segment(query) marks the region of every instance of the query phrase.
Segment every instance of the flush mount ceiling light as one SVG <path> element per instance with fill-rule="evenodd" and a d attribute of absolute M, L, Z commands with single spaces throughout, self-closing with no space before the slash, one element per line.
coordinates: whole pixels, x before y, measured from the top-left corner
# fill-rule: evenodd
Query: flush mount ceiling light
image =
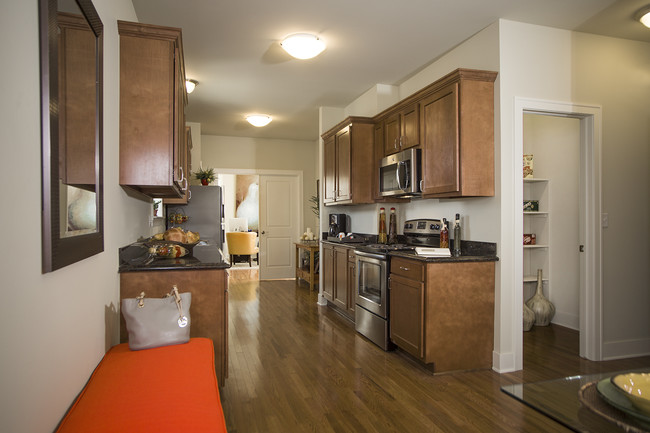
<path fill-rule="evenodd" d="M 310 59 L 320 54 L 326 47 L 325 43 L 315 35 L 304 33 L 298 33 L 287 36 L 280 44 L 284 50 L 288 52 L 292 56 L 299 59 Z"/>
<path fill-rule="evenodd" d="M 188 94 L 193 92 L 196 86 L 197 84 L 198 86 L 198 81 L 191 79 L 187 79 L 185 83 L 186 85 L 186 89 Z"/>
<path fill-rule="evenodd" d="M 635 15 L 635 19 L 639 20 L 642 24 L 649 28 L 650 28 L 650 5 L 647 5 L 647 6 L 638 11 Z"/>
<path fill-rule="evenodd" d="M 268 115 L 258 114 L 253 114 L 255 115 L 250 115 L 246 116 L 246 120 L 252 125 L 256 127 L 261 127 L 265 126 L 271 122 L 272 121 L 272 117 Z"/>

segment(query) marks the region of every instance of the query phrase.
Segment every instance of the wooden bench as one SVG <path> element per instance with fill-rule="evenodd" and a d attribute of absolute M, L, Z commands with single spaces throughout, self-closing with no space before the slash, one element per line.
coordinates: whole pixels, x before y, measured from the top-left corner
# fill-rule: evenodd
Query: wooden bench
<path fill-rule="evenodd" d="M 126 343 L 117 345 L 110 349 L 96 368 L 84 389 L 61 422 L 57 431 L 61 433 L 76 432 L 194 432 L 227 432 L 215 372 L 213 342 L 206 338 L 192 338 L 188 343 L 132 352 Z"/>

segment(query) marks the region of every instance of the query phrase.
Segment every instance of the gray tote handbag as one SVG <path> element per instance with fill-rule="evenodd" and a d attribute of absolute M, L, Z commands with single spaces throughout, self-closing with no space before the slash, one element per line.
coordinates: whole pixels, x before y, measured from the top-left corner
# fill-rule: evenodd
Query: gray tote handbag
<path fill-rule="evenodd" d="M 143 291 L 139 297 L 122 299 L 121 307 L 129 337 L 129 349 L 134 350 L 140 350 L 169 345 L 187 343 L 190 338 L 190 315 L 191 293 L 179 293 L 176 285 L 174 285 L 171 292 L 163 298 L 146 298 Z"/>

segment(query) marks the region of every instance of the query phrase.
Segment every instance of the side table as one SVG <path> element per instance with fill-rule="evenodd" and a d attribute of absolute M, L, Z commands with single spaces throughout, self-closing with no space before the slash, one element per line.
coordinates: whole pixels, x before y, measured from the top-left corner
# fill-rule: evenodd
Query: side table
<path fill-rule="evenodd" d="M 302 279 L 309 283 L 310 291 L 313 290 L 315 283 L 317 283 L 319 275 L 316 271 L 316 265 L 315 256 L 319 249 L 318 241 L 304 241 L 295 243 L 296 249 L 296 259 L 295 263 L 296 269 L 296 280 Z M 301 260 L 301 250 L 305 251 L 309 256 L 309 261 L 308 265 Z"/>

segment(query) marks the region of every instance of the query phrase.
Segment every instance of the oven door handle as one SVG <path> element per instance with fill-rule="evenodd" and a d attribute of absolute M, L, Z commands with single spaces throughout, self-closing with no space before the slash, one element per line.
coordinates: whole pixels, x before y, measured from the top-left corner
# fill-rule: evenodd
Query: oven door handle
<path fill-rule="evenodd" d="M 384 254 L 378 253 L 374 253 L 363 251 L 356 250 L 354 251 L 357 256 L 365 257 L 378 260 L 383 260 L 385 261 L 387 256 Z"/>

